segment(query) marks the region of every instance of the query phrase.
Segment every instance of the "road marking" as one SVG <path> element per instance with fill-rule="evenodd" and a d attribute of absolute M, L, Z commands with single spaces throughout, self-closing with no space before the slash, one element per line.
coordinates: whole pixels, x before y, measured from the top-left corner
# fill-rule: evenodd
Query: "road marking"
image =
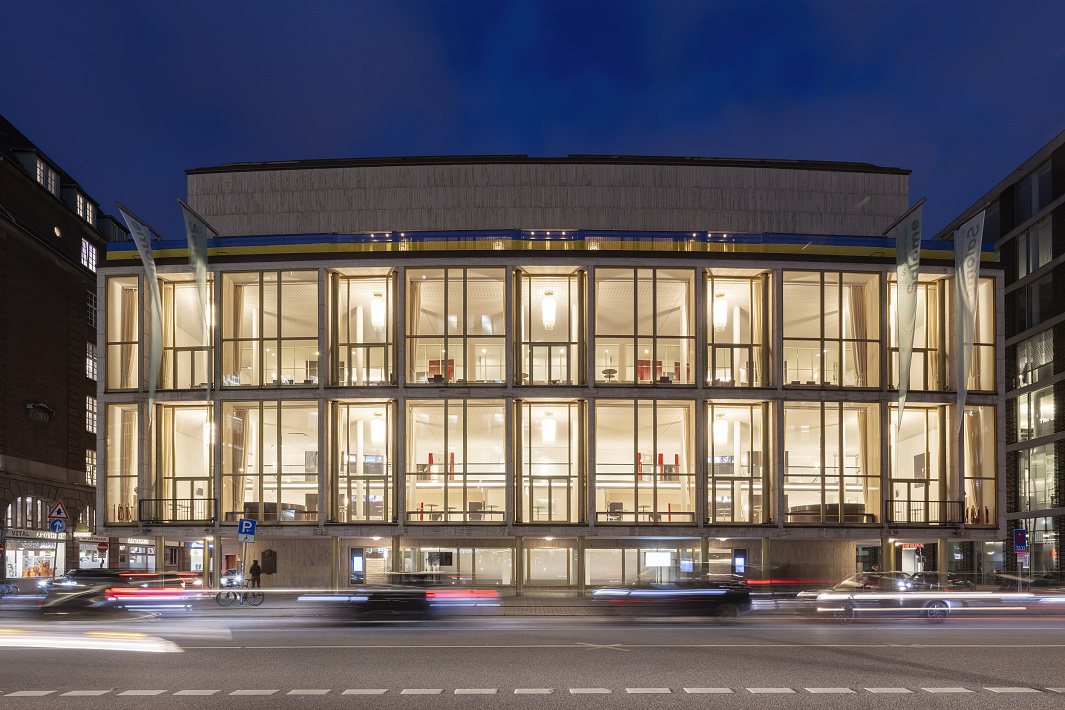
<path fill-rule="evenodd" d="M 921 689 L 931 693 L 970 693 L 974 691 L 966 688 L 956 687 L 942 687 L 940 688 L 923 688 Z"/>
<path fill-rule="evenodd" d="M 241 690 L 235 690 L 228 694 L 231 696 L 263 696 L 272 695 L 280 691 L 276 689 L 245 689 Z"/>
<path fill-rule="evenodd" d="M 380 695 L 386 693 L 388 689 L 345 689 L 342 694 L 345 695 Z"/>
<path fill-rule="evenodd" d="M 519 688 L 514 690 L 514 694 L 551 694 L 555 691 L 553 689 L 543 688 Z"/>
<path fill-rule="evenodd" d="M 403 689 L 399 694 L 410 695 L 437 695 L 442 693 L 442 689 Z"/>
<path fill-rule="evenodd" d="M 46 696 L 56 692 L 58 692 L 53 690 L 43 691 L 18 691 L 6 694 L 2 697 L 37 697 Z"/>
<path fill-rule="evenodd" d="M 759 694 L 792 694 L 796 692 L 791 688 L 746 688 L 750 693 Z"/>
<path fill-rule="evenodd" d="M 808 692 L 816 694 L 848 694 L 855 693 L 855 691 L 849 688 L 805 688 Z"/>
<path fill-rule="evenodd" d="M 589 650 L 607 649 L 626 652 L 631 650 L 627 648 L 623 648 L 624 644 L 620 643 L 610 644 L 595 644 L 582 642 L 578 642 L 577 646 L 585 647 Z"/>
<path fill-rule="evenodd" d="M 296 690 L 290 690 L 286 695 L 324 695 L 329 693 L 331 689 L 300 689 Z"/>
<path fill-rule="evenodd" d="M 107 694 L 111 692 L 110 690 L 76 690 L 67 692 L 61 694 L 61 696 L 99 696 Z"/>
<path fill-rule="evenodd" d="M 671 694 L 671 689 L 667 688 L 626 688 L 626 692 L 630 694 Z"/>
<path fill-rule="evenodd" d="M 880 694 L 895 694 L 912 693 L 913 691 L 909 689 L 897 687 L 892 688 L 866 688 L 867 691 Z"/>
<path fill-rule="evenodd" d="M 471 689 L 456 689 L 453 693 L 457 695 L 460 694 L 496 694 L 498 690 L 494 688 L 490 689 L 485 688 L 481 689 L 469 688 Z"/>
<path fill-rule="evenodd" d="M 685 688 L 683 689 L 686 693 L 693 694 L 732 694 L 733 690 L 729 688 Z"/>
<path fill-rule="evenodd" d="M 1046 690 L 1050 691 L 1051 692 L 1061 693 L 1065 693 L 1065 688 L 1047 688 Z"/>
<path fill-rule="evenodd" d="M 168 692 L 165 690 L 129 690 L 118 693 L 121 696 L 156 696 Z"/>
<path fill-rule="evenodd" d="M 175 696 L 210 696 L 222 692 L 219 690 L 195 689 L 189 690 L 181 690 L 174 693 Z"/>
<path fill-rule="evenodd" d="M 569 691 L 572 694 L 609 694 L 613 691 L 603 688 L 570 688 Z"/>
<path fill-rule="evenodd" d="M 1040 693 L 1041 691 L 1035 688 L 1023 687 L 987 687 L 986 690 L 996 693 Z"/>

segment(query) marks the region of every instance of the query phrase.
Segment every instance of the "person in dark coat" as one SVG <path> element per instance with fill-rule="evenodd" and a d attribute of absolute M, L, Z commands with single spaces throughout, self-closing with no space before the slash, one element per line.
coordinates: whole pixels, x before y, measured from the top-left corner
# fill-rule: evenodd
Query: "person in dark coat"
<path fill-rule="evenodd" d="M 261 587 L 261 575 L 262 571 L 258 560 L 253 560 L 253 562 L 249 569 L 250 578 L 250 588 L 257 588 Z"/>

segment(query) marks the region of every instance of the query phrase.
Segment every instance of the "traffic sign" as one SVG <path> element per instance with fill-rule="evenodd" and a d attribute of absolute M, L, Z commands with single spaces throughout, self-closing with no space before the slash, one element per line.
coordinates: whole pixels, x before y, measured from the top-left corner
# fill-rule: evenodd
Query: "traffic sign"
<path fill-rule="evenodd" d="M 250 519 L 238 519 L 238 542 L 254 542 L 254 537 L 256 529 L 256 520 Z"/>
<path fill-rule="evenodd" d="M 1016 553 L 1027 553 L 1027 538 L 1025 529 L 1015 529 L 1014 534 L 1014 544 Z"/>
<path fill-rule="evenodd" d="M 60 500 L 51 508 L 47 518 L 52 519 L 57 519 L 68 520 L 69 516 L 62 501 Z"/>
<path fill-rule="evenodd" d="M 49 523 L 49 529 L 54 533 L 59 534 L 64 532 L 66 528 L 66 523 L 63 519 L 59 518 L 52 518 Z"/>
<path fill-rule="evenodd" d="M 104 542 L 100 542 L 97 546 L 98 552 L 102 554 L 107 552 L 108 548 L 108 543 Z"/>

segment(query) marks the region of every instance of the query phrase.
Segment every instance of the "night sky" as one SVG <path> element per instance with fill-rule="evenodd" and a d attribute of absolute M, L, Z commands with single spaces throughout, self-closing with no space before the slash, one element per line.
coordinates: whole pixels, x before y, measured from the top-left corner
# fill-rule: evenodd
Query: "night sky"
<path fill-rule="evenodd" d="M 625 154 L 856 161 L 911 169 L 911 204 L 926 195 L 926 232 L 936 232 L 1065 128 L 1065 2 L 645 2 L 480 2 L 199 2 L 49 2 L 9 0 L 0 11 L 1 112 L 111 213 L 118 199 L 170 239 L 185 237 L 176 197 L 185 198 L 185 169 L 228 162 L 407 155 L 512 154 Z"/>

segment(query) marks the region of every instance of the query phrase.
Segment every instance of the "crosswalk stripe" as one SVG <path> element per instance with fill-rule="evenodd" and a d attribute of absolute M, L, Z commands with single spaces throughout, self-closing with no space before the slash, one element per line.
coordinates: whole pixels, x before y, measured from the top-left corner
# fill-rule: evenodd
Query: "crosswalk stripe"
<path fill-rule="evenodd" d="M 244 689 L 240 690 L 235 690 L 228 694 L 231 696 L 263 696 L 272 695 L 280 691 L 276 689 Z"/>
<path fill-rule="evenodd" d="M 746 688 L 750 693 L 761 694 L 791 694 L 796 692 L 791 688 Z"/>
<path fill-rule="evenodd" d="M 880 694 L 897 694 L 912 693 L 913 691 L 906 688 L 896 687 L 889 687 L 887 688 L 866 688 L 867 691 Z"/>
<path fill-rule="evenodd" d="M 605 688 L 570 688 L 569 691 L 572 694 L 609 694 L 613 691 Z"/>
<path fill-rule="evenodd" d="M 181 690 L 174 693 L 175 696 L 209 696 L 221 692 L 220 690 L 198 689 L 191 689 L 187 690 Z"/>
<path fill-rule="evenodd" d="M 37 697 L 46 696 L 58 691 L 51 690 L 43 691 L 39 690 L 33 691 L 18 691 L 5 694 L 3 697 Z"/>
<path fill-rule="evenodd" d="M 403 689 L 400 694 L 409 695 L 436 695 L 442 693 L 442 689 Z"/>
<path fill-rule="evenodd" d="M 626 692 L 630 694 L 670 694 L 672 691 L 668 688 L 626 688 Z"/>
<path fill-rule="evenodd" d="M 388 689 L 345 689 L 342 694 L 345 695 L 380 695 L 386 693 Z"/>
<path fill-rule="evenodd" d="M 848 694 L 855 693 L 855 691 L 849 688 L 805 688 L 808 692 L 816 694 Z"/>
<path fill-rule="evenodd" d="M 986 690 L 996 693 L 1039 693 L 1041 691 L 1034 688 L 1026 687 L 987 687 Z"/>
<path fill-rule="evenodd" d="M 686 693 L 693 694 L 732 694 L 733 690 L 729 688 L 685 688 L 683 689 Z"/>
<path fill-rule="evenodd" d="M 167 692 L 166 690 L 129 690 L 118 693 L 121 696 L 155 696 L 163 694 Z"/>
<path fill-rule="evenodd" d="M 302 689 L 294 690 L 296 689 L 288 691 L 287 695 L 324 695 L 329 693 L 331 689 Z"/>
<path fill-rule="evenodd" d="M 493 689 L 481 688 L 483 689 L 472 688 L 467 689 L 457 689 L 453 692 L 457 695 L 460 694 L 496 694 L 498 689 L 491 688 Z"/>
<path fill-rule="evenodd" d="M 514 694 L 551 694 L 555 691 L 553 689 L 545 688 L 519 688 L 514 690 Z"/>
<path fill-rule="evenodd" d="M 61 696 L 71 696 L 75 697 L 84 696 L 99 696 L 107 694 L 111 692 L 110 690 L 76 690 L 74 691 L 69 691 L 61 694 Z"/>
<path fill-rule="evenodd" d="M 970 693 L 974 691 L 966 688 L 956 687 L 934 687 L 932 688 L 922 688 L 922 690 L 932 693 Z"/>

